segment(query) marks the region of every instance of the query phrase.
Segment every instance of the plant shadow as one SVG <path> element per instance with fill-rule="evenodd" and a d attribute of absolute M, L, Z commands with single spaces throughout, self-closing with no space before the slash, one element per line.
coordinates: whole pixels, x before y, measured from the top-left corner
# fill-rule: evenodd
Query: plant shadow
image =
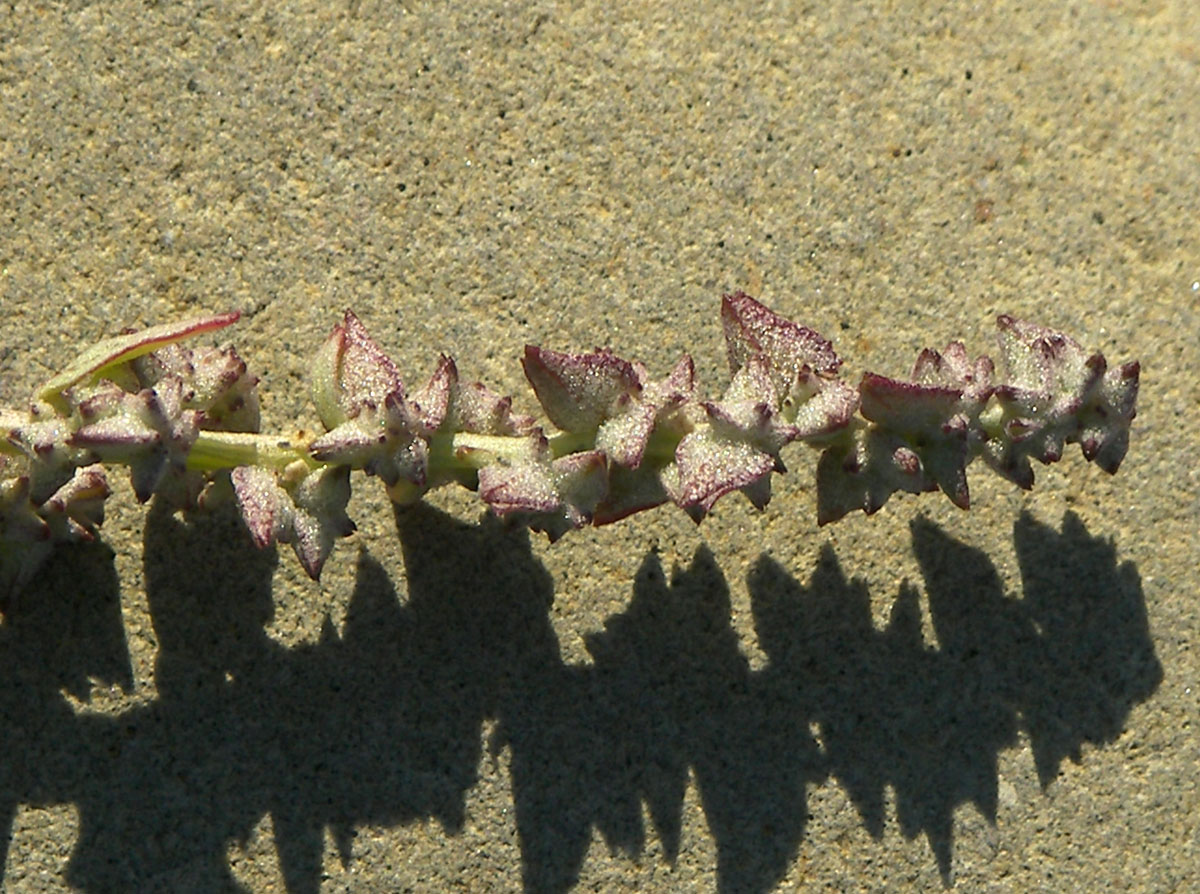
<path fill-rule="evenodd" d="M 878 839 L 885 826 L 885 788 L 893 788 L 899 827 L 906 836 L 926 835 L 944 881 L 950 882 L 953 812 L 961 804 L 970 803 L 994 825 L 998 808 L 998 753 L 1016 745 L 1021 730 L 1028 736 L 1041 785 L 1052 782 L 1066 756 L 1078 762 L 1082 744 L 1101 745 L 1116 739 L 1133 705 L 1148 698 L 1162 681 L 1162 670 L 1154 654 L 1139 577 L 1130 562 L 1117 567 L 1113 545 L 1090 536 L 1076 515 L 1067 513 L 1061 533 L 1022 515 L 1015 526 L 1015 541 L 1023 579 L 1023 599 L 1006 596 L 995 568 L 984 552 L 958 543 L 924 518 L 912 523 L 913 547 L 922 571 L 937 646 L 923 642 L 918 591 L 902 584 L 884 630 L 873 628 L 867 589 L 845 576 L 831 548 L 826 548 L 808 587 L 799 586 L 778 564 L 763 558 L 752 571 L 749 579 L 757 634 L 770 660 L 763 674 L 789 690 L 806 692 L 829 769 L 855 805 L 867 830 Z"/>
<path fill-rule="evenodd" d="M 76 700 L 88 698 L 93 684 L 132 688 L 133 678 L 121 613 L 119 588 L 111 550 L 99 542 L 63 546 L 6 608 L 0 631 L 0 673 L 6 683 L 0 689 L 0 826 L 0 874 L 5 868 L 13 818 L 19 804 L 48 805 L 71 801 L 86 782 L 91 750 L 67 694 Z"/>
<path fill-rule="evenodd" d="M 1052 781 L 1062 761 L 1118 736 L 1132 706 L 1148 698 L 1160 682 L 1137 571 L 1069 513 L 1060 532 L 1022 515 L 1014 533 L 1024 585 L 1022 599 L 1007 596 L 987 555 L 955 541 L 930 521 L 914 521 L 912 534 L 937 643 L 923 641 L 918 589 L 902 585 L 884 630 L 874 628 L 866 586 L 846 576 L 829 547 L 805 586 L 771 558 L 761 557 L 748 576 L 754 623 L 767 663 L 753 670 L 730 623 L 729 587 L 711 554 L 700 549 L 689 567 L 666 573 L 653 553 L 640 564 L 629 606 L 585 640 L 592 664 L 565 664 L 550 619 L 553 581 L 529 547 L 528 535 L 489 519 L 471 526 L 419 505 L 395 512 L 407 577 L 403 601 L 379 562 L 360 552 L 355 590 L 340 633 L 327 620 L 319 642 L 288 650 L 271 639 L 273 555 L 253 551 L 230 510 L 185 523 L 154 506 L 146 524 L 146 585 L 156 645 L 156 700 L 115 716 L 75 712 L 60 690 L 84 697 L 93 678 L 132 687 L 115 577 L 103 551 L 64 553 L 58 584 L 25 597 L 0 630 L 0 661 L 22 684 L 4 697 L 6 755 L 0 762 L 0 808 L 66 802 L 78 805 L 81 827 L 66 879 L 82 891 L 240 891 L 227 852 L 269 814 L 285 885 L 292 894 L 318 892 L 327 829 L 346 863 L 353 858 L 355 827 L 436 819 L 449 835 L 461 830 L 485 747 L 508 756 L 525 891 L 566 892 L 575 885 L 594 831 L 616 852 L 637 856 L 647 848 L 646 815 L 670 861 L 680 856 L 685 788 L 693 780 L 716 845 L 720 891 L 763 892 L 777 884 L 799 852 L 808 824 L 807 791 L 831 777 L 843 786 L 871 835 L 884 832 L 886 788 L 894 789 L 898 825 L 908 837 L 926 836 L 944 879 L 951 880 L 953 811 L 965 802 L 996 821 L 998 754 L 1027 735 L 1042 784 Z"/>

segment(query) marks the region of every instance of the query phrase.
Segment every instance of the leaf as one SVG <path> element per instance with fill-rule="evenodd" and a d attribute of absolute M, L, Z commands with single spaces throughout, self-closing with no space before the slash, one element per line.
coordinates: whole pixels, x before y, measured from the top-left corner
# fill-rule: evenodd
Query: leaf
<path fill-rule="evenodd" d="M 297 486 L 293 495 L 295 510 L 292 517 L 293 547 L 305 570 L 313 580 L 317 580 L 337 538 L 347 537 L 357 529 L 344 510 L 350 498 L 349 468 L 343 466 L 317 470 L 305 477 Z"/>
<path fill-rule="evenodd" d="M 913 382 L 921 385 L 950 387 L 960 390 L 964 401 L 974 405 L 981 405 L 991 395 L 995 373 L 993 361 L 985 354 L 972 363 L 962 342 L 950 342 L 943 353 L 927 348 L 919 354 L 911 376 Z"/>
<path fill-rule="evenodd" d="M 898 380 L 868 372 L 863 375 L 859 390 L 861 397 L 861 412 L 865 418 L 891 430 L 932 438 L 937 437 L 948 420 L 960 413 L 961 389 L 937 385 L 926 385 Z"/>
<path fill-rule="evenodd" d="M 1062 396 L 1079 395 L 1089 383 L 1103 373 L 1104 361 L 1101 355 L 1087 353 L 1078 342 L 1061 332 L 1026 322 L 1007 315 L 1000 315 L 997 319 L 999 341 L 1006 370 L 1006 383 L 1019 389 Z"/>
<path fill-rule="evenodd" d="M 36 512 L 31 499 L 31 484 L 28 476 L 19 476 L 14 478 L 0 479 L 0 546 L 6 541 L 22 544 L 45 540 L 51 536 L 50 528 L 42 517 Z"/>
<path fill-rule="evenodd" d="M 164 380 L 173 377 L 183 382 L 183 401 L 186 408 L 201 411 L 200 428 L 206 430 L 257 432 L 260 425 L 260 406 L 257 391 L 258 378 L 249 372 L 247 366 L 234 349 L 190 348 L 177 344 L 172 344 L 138 358 L 131 364 L 138 382 L 125 390 L 155 387 Z"/>
<path fill-rule="evenodd" d="M 382 407 L 364 405 L 358 415 L 312 442 L 309 447 L 310 454 L 320 462 L 340 464 L 365 470 L 368 474 L 376 475 L 389 487 L 394 486 L 402 477 L 418 485 L 424 485 L 428 451 L 428 443 L 413 431 L 412 419 L 401 394 L 394 392 L 386 398 Z"/>
<path fill-rule="evenodd" d="M 783 418 L 790 420 L 796 431 L 795 438 L 813 441 L 832 435 L 849 425 L 861 403 L 858 391 L 850 385 L 839 380 L 831 379 L 803 368 L 798 374 L 783 405 Z"/>
<path fill-rule="evenodd" d="M 724 439 L 742 441 L 755 449 L 776 458 L 782 447 L 799 436 L 799 430 L 787 422 L 777 410 L 779 402 L 766 359 L 760 355 L 752 355 L 736 373 L 721 402 L 703 402 L 715 435 Z"/>
<path fill-rule="evenodd" d="M 661 470 L 644 465 L 634 468 L 610 465 L 609 470 L 607 494 L 597 506 L 593 518 L 593 524 L 597 526 L 611 524 L 637 512 L 652 508 L 668 501 L 670 497 L 662 482 Z"/>
<path fill-rule="evenodd" d="M 62 392 L 82 382 L 98 380 L 109 368 L 141 356 L 185 338 L 223 328 L 237 321 L 241 314 L 235 311 L 197 318 L 182 322 L 165 324 L 103 340 L 86 350 L 38 390 L 37 397 L 62 411 L 66 409 L 61 397 Z"/>
<path fill-rule="evenodd" d="M 291 498 L 278 483 L 274 471 L 256 466 L 241 466 L 232 470 L 230 474 L 240 512 L 256 546 L 261 550 L 279 541 L 291 525 L 294 508 Z"/>
<path fill-rule="evenodd" d="M 430 435 L 439 430 L 444 431 L 506 436 L 525 436 L 540 430 L 532 416 L 512 413 L 512 398 L 500 396 L 479 382 L 463 383 L 460 379 L 456 363 L 452 357 L 442 355 L 430 380 L 409 398 L 410 413 L 425 435 Z"/>
<path fill-rule="evenodd" d="M 721 312 L 729 360 L 735 386 L 743 371 L 756 360 L 764 366 L 764 373 L 755 372 L 754 381 L 769 378 L 771 389 L 758 385 L 759 399 L 781 411 L 781 418 L 774 425 L 782 434 L 784 424 L 791 426 L 787 431 L 787 440 L 821 438 L 849 425 L 858 404 L 858 396 L 853 388 L 836 379 L 841 363 L 830 342 L 816 332 L 780 316 L 743 292 L 723 296 Z"/>
<path fill-rule="evenodd" d="M 608 491 L 606 457 L 600 450 L 577 452 L 551 461 L 533 461 L 507 466 L 489 466 L 479 471 L 479 494 L 496 514 L 504 517 L 519 516 L 520 520 L 534 529 L 546 532 L 553 543 L 567 531 L 589 524 Z"/>
<path fill-rule="evenodd" d="M 1135 361 L 1108 371 L 1102 379 L 1095 384 L 1079 415 L 1079 429 L 1078 438 L 1085 458 L 1094 462 L 1111 475 L 1116 473 L 1128 449 L 1130 424 L 1136 415 L 1136 401 L 1139 388 L 1140 365 Z"/>
<path fill-rule="evenodd" d="M 169 469 L 182 474 L 186 467 L 187 456 L 199 433 L 198 411 L 183 409 L 182 382 L 173 376 L 160 383 L 157 389 L 144 389 L 133 395 L 111 387 L 99 391 L 80 403 L 79 410 L 85 424 L 66 439 L 69 446 L 85 448 L 103 461 L 129 465 L 135 494 L 140 502 L 148 501 Z"/>
<path fill-rule="evenodd" d="M 964 406 L 962 390 L 954 387 L 897 380 L 868 372 L 863 376 L 860 388 L 862 416 L 873 423 L 871 438 L 866 441 L 867 449 L 856 454 L 857 487 L 866 487 L 862 505 L 878 508 L 894 490 L 919 492 L 939 487 L 959 508 L 969 508 L 969 493 L 966 474 L 971 420 Z M 924 360 L 918 359 L 918 366 L 933 361 L 930 356 Z"/>
<path fill-rule="evenodd" d="M 448 423 L 455 431 L 504 436 L 523 436 L 541 432 L 533 417 L 512 412 L 512 397 L 501 396 L 477 381 L 462 385 L 456 385 L 448 414 Z"/>
<path fill-rule="evenodd" d="M 1086 459 L 1097 462 L 1105 471 L 1115 472 L 1127 451 L 1130 425 L 1134 417 L 1140 367 L 1133 362 L 1109 371 L 1105 358 L 1100 353 L 1088 353 L 1077 342 L 1062 333 L 1002 315 L 997 320 L 1002 351 L 1011 382 L 996 387 L 994 392 L 1000 412 L 999 426 L 1003 436 L 988 441 L 981 452 L 990 466 L 1022 487 L 1031 487 L 1034 479 L 1030 458 L 1047 464 L 1061 459 L 1066 443 L 1078 442 Z"/>
<path fill-rule="evenodd" d="M 457 388 L 458 374 L 456 365 L 452 357 L 442 354 L 434 372 L 427 383 L 408 397 L 408 404 L 411 417 L 416 427 L 427 437 L 438 430 L 446 419 L 452 397 Z"/>
<path fill-rule="evenodd" d="M 76 469 L 73 478 L 56 491 L 41 507 L 41 512 L 53 529 L 56 540 L 93 540 L 98 527 L 104 522 L 104 502 L 111 492 L 107 484 L 104 468 L 99 463 Z"/>
<path fill-rule="evenodd" d="M 861 510 L 869 515 L 878 512 L 894 492 L 901 491 L 915 494 L 935 489 L 938 485 L 925 474 L 920 457 L 895 433 L 877 429 L 860 430 L 849 444 L 841 444 L 825 449 L 818 462 L 817 475 L 818 525 L 824 525 L 841 518 L 852 511 Z"/>
<path fill-rule="evenodd" d="M 508 466 L 498 465 L 488 466 L 480 470 L 478 494 L 498 516 L 506 516 L 516 513 L 550 513 L 558 507 L 560 499 L 549 464 L 531 462 Z"/>

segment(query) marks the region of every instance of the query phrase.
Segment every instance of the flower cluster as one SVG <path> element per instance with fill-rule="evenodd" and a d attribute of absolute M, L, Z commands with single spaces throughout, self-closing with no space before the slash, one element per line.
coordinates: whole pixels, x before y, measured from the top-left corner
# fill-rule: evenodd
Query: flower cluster
<path fill-rule="evenodd" d="M 56 542 L 94 538 L 109 491 L 104 465 L 127 465 L 139 501 L 155 495 L 188 509 L 232 492 L 255 544 L 291 543 L 308 574 L 317 578 L 336 540 L 355 531 L 346 509 L 354 469 L 381 479 L 391 500 L 405 504 L 448 482 L 471 488 L 495 512 L 557 537 L 574 528 L 608 523 L 670 501 L 699 522 L 725 494 L 740 490 L 759 509 L 769 501 L 771 474 L 786 471 L 780 451 L 795 440 L 817 449 L 817 517 L 822 525 L 859 509 L 872 514 L 894 493 L 942 490 L 958 507 L 969 507 L 966 467 L 975 457 L 1024 489 L 1033 486 L 1032 461 L 1057 462 L 1067 443 L 1080 443 L 1084 457 L 1115 473 L 1127 449 L 1138 386 L 1138 363 L 1114 367 L 1062 334 L 1005 316 L 998 318 L 1001 369 L 986 355 L 972 360 L 960 342 L 921 353 L 908 380 L 866 372 L 855 386 L 840 377 L 842 362 L 828 340 L 739 292 L 723 297 L 720 309 L 732 379 L 718 399 L 699 395 L 692 359 L 684 354 L 663 379 L 606 349 L 574 354 L 526 346 L 523 369 L 549 425 L 513 411 L 512 399 L 460 378 L 454 359 L 442 355 L 426 384 L 406 390 L 398 368 L 350 311 L 316 354 L 312 398 L 325 432 L 307 441 L 261 434 L 256 380 L 233 349 L 183 348 L 180 340 L 229 326 L 239 315 L 223 314 L 122 335 L 93 346 L 38 390 L 27 411 L 0 410 L 0 583 L 20 584 Z"/>

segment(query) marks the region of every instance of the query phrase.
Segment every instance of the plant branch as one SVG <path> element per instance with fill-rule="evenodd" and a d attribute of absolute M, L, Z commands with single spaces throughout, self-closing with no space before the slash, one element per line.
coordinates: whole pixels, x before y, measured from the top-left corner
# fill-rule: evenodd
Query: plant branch
<path fill-rule="evenodd" d="M 549 424 L 512 412 L 512 401 L 477 383 L 461 383 L 455 361 L 442 355 L 426 384 L 407 390 L 396 366 L 349 311 L 315 357 L 311 397 L 325 431 L 313 438 L 261 434 L 257 381 L 233 349 L 184 348 L 179 341 L 228 326 L 238 314 L 219 314 L 117 336 L 86 349 L 37 391 L 28 411 L 0 409 L 0 584 L 20 585 L 48 553 L 45 543 L 93 538 L 103 518 L 107 466 L 127 466 L 139 501 L 155 496 L 191 510 L 231 489 L 256 544 L 291 543 L 308 573 L 316 578 L 337 539 L 355 530 L 345 511 L 355 470 L 378 477 L 394 501 L 408 503 L 449 482 L 475 490 L 491 510 L 557 537 L 579 526 L 604 524 L 670 501 L 700 521 L 725 494 L 740 490 L 760 509 L 769 501 L 771 475 L 785 470 L 780 451 L 794 440 L 817 449 L 817 521 L 823 525 L 856 510 L 874 513 L 896 492 L 942 491 L 959 507 L 970 506 L 966 468 L 975 458 L 1024 489 L 1033 486 L 1032 461 L 1057 462 L 1068 443 L 1079 443 L 1085 458 L 1115 473 L 1127 449 L 1138 389 L 1138 363 L 1114 367 L 1061 333 L 1003 316 L 998 319 L 1001 372 L 987 355 L 972 359 L 960 341 L 920 354 L 907 380 L 866 372 L 855 386 L 840 376 L 842 360 L 823 336 L 776 314 L 744 293 L 724 296 L 720 309 L 732 379 L 719 397 L 702 398 L 687 354 L 661 379 L 606 349 L 576 355 L 527 346 L 521 363 Z"/>

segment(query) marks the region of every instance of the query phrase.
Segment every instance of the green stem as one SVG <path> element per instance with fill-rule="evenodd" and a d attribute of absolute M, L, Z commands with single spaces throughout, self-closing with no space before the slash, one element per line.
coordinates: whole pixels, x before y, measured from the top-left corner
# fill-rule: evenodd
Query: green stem
<path fill-rule="evenodd" d="M 1004 409 L 999 403 L 989 399 L 988 403 L 978 418 L 980 427 L 990 439 L 1001 439 L 1005 434 L 1003 425 L 1004 419 Z"/>
<path fill-rule="evenodd" d="M 451 435 L 436 434 L 431 441 L 431 463 L 436 459 L 452 470 L 468 470 L 475 471 L 501 460 L 513 463 L 532 458 L 536 442 L 528 436 L 501 436 L 459 432 Z"/>
<path fill-rule="evenodd" d="M 273 468 L 283 468 L 298 460 L 303 461 L 315 469 L 321 465 L 310 456 L 306 445 L 281 436 L 253 433 L 210 431 L 202 431 L 189 452 L 187 463 L 189 468 L 202 471 L 213 471 L 245 465 L 254 465 Z"/>
<path fill-rule="evenodd" d="M 281 469 L 299 460 L 314 469 L 326 465 L 310 457 L 307 443 L 272 434 L 212 431 L 201 431 L 187 457 L 188 468 L 208 472 L 248 465 Z M 538 441 L 528 435 L 510 436 L 458 432 L 436 434 L 429 441 L 429 460 L 431 477 L 448 476 L 457 479 L 471 477 L 480 469 L 498 462 L 513 464 L 533 459 Z M 595 433 L 559 432 L 549 437 L 550 453 L 555 458 L 595 447 Z M 655 430 L 645 452 L 647 457 L 665 463 L 670 461 L 682 436 L 682 432 Z M 6 418 L 0 415 L 0 437 L 4 432 L 2 426 Z"/>
<path fill-rule="evenodd" d="M 682 430 L 660 427 L 656 427 L 651 433 L 644 453 L 642 462 L 647 463 L 653 468 L 661 468 L 674 461 L 677 447 L 687 432 Z"/>
<path fill-rule="evenodd" d="M 548 438 L 552 456 L 556 459 L 569 454 L 594 449 L 596 437 L 596 430 L 588 432 L 575 433 L 569 432 L 560 432 Z"/>

